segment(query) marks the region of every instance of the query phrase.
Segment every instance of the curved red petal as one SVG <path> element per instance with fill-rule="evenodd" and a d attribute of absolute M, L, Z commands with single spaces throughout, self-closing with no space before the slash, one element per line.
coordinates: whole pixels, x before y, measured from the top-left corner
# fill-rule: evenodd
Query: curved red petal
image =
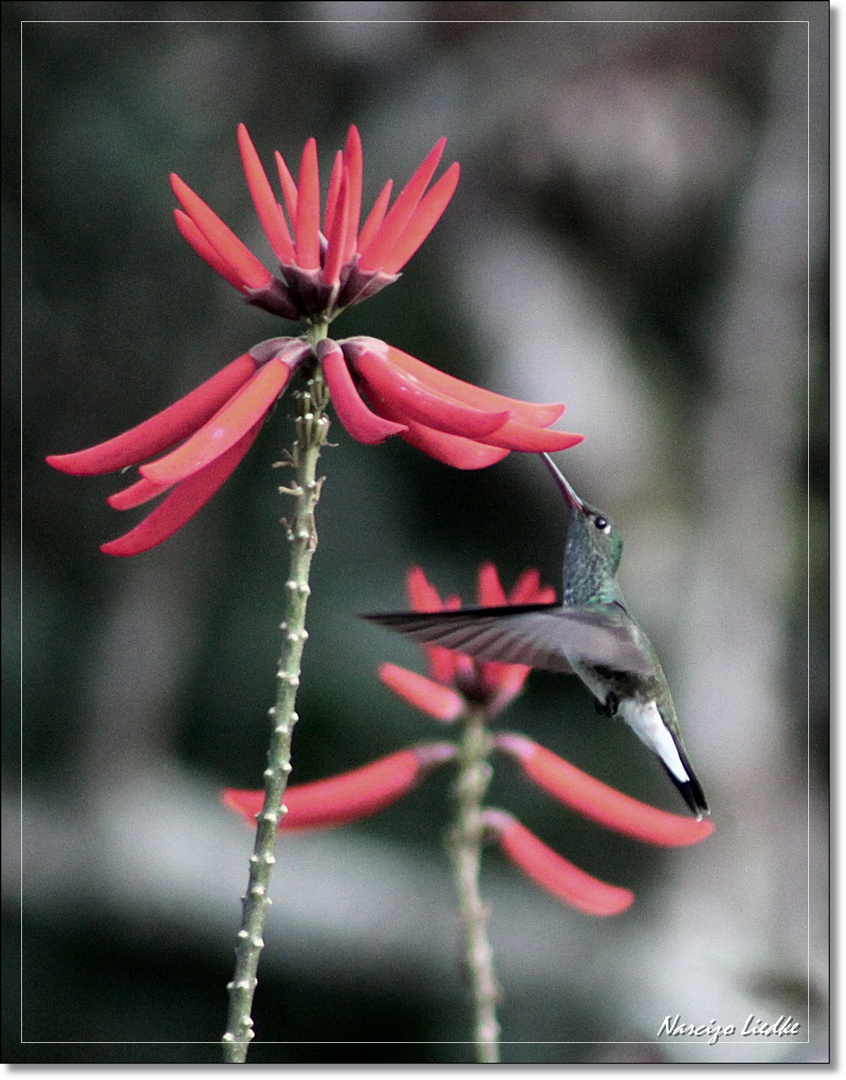
<path fill-rule="evenodd" d="M 210 244 L 204 235 L 189 216 L 179 208 L 175 208 L 173 212 L 176 225 L 181 235 L 204 261 L 223 278 L 237 289 L 242 292 L 248 287 L 244 281 L 243 275 Z"/>
<path fill-rule="evenodd" d="M 525 665 L 494 662 L 479 662 L 479 683 L 486 700 L 486 716 L 493 718 L 503 711 L 522 690 L 531 669 Z"/>
<path fill-rule="evenodd" d="M 343 265 L 349 227 L 350 213 L 348 176 L 344 173 L 340 185 L 333 224 L 328 236 L 327 248 L 323 267 L 321 271 L 321 278 L 325 284 L 332 286 L 339 284 L 340 270 Z"/>
<path fill-rule="evenodd" d="M 397 273 L 415 253 L 434 228 L 446 208 L 454 193 L 459 179 L 460 171 L 458 163 L 453 163 L 445 173 L 421 201 L 408 223 L 385 258 L 381 268 L 386 273 Z"/>
<path fill-rule="evenodd" d="M 365 222 L 357 239 L 357 249 L 359 253 L 367 247 L 375 234 L 381 226 L 385 216 L 393 185 L 392 181 L 388 180 L 376 200 L 372 209 Z"/>
<path fill-rule="evenodd" d="M 433 391 L 417 378 L 394 367 L 383 353 L 370 350 L 351 349 L 354 366 L 368 386 L 372 386 L 384 400 L 391 403 L 404 416 L 438 430 L 472 439 L 491 434 L 503 427 L 510 417 L 510 411 L 489 412 L 463 404 L 437 391 Z"/>
<path fill-rule="evenodd" d="M 355 255 L 360 220 L 363 179 L 363 160 L 360 136 L 357 127 L 353 124 L 349 129 L 344 152 L 344 163 L 348 174 L 349 204 L 349 216 L 346 248 L 344 254 L 344 262 L 349 260 Z"/>
<path fill-rule="evenodd" d="M 408 419 L 407 430 L 400 435 L 407 442 L 431 457 L 447 465 L 463 470 L 472 470 L 484 468 L 500 461 L 508 454 L 508 450 L 494 448 L 459 436 L 438 431 Z"/>
<path fill-rule="evenodd" d="M 337 203 L 343 172 L 343 152 L 337 151 L 334 161 L 327 194 L 324 217 L 323 233 L 326 237 L 330 235 L 334 226 Z"/>
<path fill-rule="evenodd" d="M 509 454 L 508 450 L 496 448 L 459 436 L 439 431 L 411 419 L 389 402 L 372 387 L 367 386 L 369 400 L 380 416 L 404 425 L 406 430 L 400 433 L 401 438 L 433 458 L 453 467 L 465 470 L 481 469 L 499 461 Z"/>
<path fill-rule="evenodd" d="M 168 538 L 186 523 L 215 494 L 241 461 L 254 441 L 262 424 L 258 422 L 242 439 L 204 469 L 185 480 L 146 518 L 134 528 L 122 536 L 101 546 L 100 550 L 104 553 L 117 556 L 129 556 L 141 553 L 157 545 Z"/>
<path fill-rule="evenodd" d="M 565 410 L 564 404 L 533 404 L 501 395 L 458 379 L 429 365 L 393 346 L 374 338 L 363 336 L 348 339 L 344 346 L 384 352 L 391 364 L 416 377 L 431 388 L 466 404 L 487 411 L 509 410 L 515 420 L 538 427 L 546 427 L 558 419 Z"/>
<path fill-rule="evenodd" d="M 436 612 L 448 609 L 451 605 L 442 601 L 438 592 L 428 581 L 422 568 L 414 567 L 407 573 L 406 586 L 409 605 L 412 610 L 420 612 Z M 456 673 L 458 653 L 436 645 L 423 645 L 427 659 L 431 678 L 446 687 L 452 685 Z M 460 607 L 460 600 L 453 606 Z"/>
<path fill-rule="evenodd" d="M 298 202 L 298 191 L 296 183 L 282 156 L 277 150 L 274 155 L 284 199 L 291 225 L 296 226 Z"/>
<path fill-rule="evenodd" d="M 490 445 L 518 451 L 537 453 L 542 452 L 553 452 L 570 448 L 584 441 L 583 435 L 541 428 L 512 419 L 489 435 L 479 437 L 479 441 Z"/>
<path fill-rule="evenodd" d="M 634 894 L 628 889 L 613 886 L 590 875 L 556 853 L 510 815 L 500 811 L 491 810 L 483 812 L 484 821 L 498 833 L 500 845 L 505 854 L 522 869 L 530 879 L 569 905 L 586 914 L 602 917 L 617 915 L 629 908 L 634 900 Z"/>
<path fill-rule="evenodd" d="M 392 250 L 418 205 L 436 169 L 447 140 L 442 137 L 436 144 L 415 172 L 400 194 L 371 241 L 362 252 L 359 265 L 363 271 L 379 270 L 387 256 Z"/>
<path fill-rule="evenodd" d="M 170 484 L 176 483 L 202 469 L 228 450 L 266 414 L 286 385 L 291 375 L 291 367 L 280 358 L 274 356 L 255 374 L 248 384 L 237 393 L 208 421 L 178 448 L 162 458 L 141 467 L 142 476 L 157 483 Z"/>
<path fill-rule="evenodd" d="M 504 734 L 496 737 L 495 744 L 517 759 L 526 775 L 550 795 L 590 819 L 606 827 L 648 843 L 664 846 L 686 846 L 703 840 L 715 830 L 711 821 L 683 817 L 657 809 L 630 797 L 588 775 L 544 747 L 521 735 Z"/>
<path fill-rule="evenodd" d="M 486 562 L 481 566 L 478 574 L 477 589 L 478 603 L 480 607 L 493 607 L 506 605 L 508 601 L 505 591 L 501 583 L 495 565 L 491 562 Z"/>
<path fill-rule="evenodd" d="M 332 827 L 361 819 L 390 805 L 413 788 L 422 774 L 433 766 L 454 756 L 456 749 L 449 744 L 435 743 L 404 749 L 363 767 L 329 779 L 288 787 L 283 801 L 288 810 L 280 822 L 280 832 L 319 827 Z M 227 789 L 223 794 L 223 803 L 238 813 L 251 824 L 264 805 L 264 792 Z"/>
<path fill-rule="evenodd" d="M 443 611 L 444 607 L 438 592 L 428 581 L 421 567 L 415 566 L 409 570 L 406 581 L 409 604 L 413 610 L 422 613 Z"/>
<path fill-rule="evenodd" d="M 54 468 L 73 475 L 97 475 L 134 465 L 184 439 L 203 424 L 255 374 L 258 365 L 248 352 L 237 358 L 194 390 L 154 416 L 120 435 L 84 450 L 69 454 L 49 456 L 46 460 Z"/>
<path fill-rule="evenodd" d="M 372 412 L 362 401 L 350 375 L 345 357 L 337 344 L 326 339 L 318 344 L 317 350 L 336 413 L 349 434 L 358 441 L 371 445 L 383 442 L 388 436 L 404 433 L 406 429 L 403 424 L 392 422 Z"/>
<path fill-rule="evenodd" d="M 238 129 L 238 141 L 244 170 L 251 197 L 265 233 L 274 252 L 281 262 L 290 263 L 294 261 L 294 247 L 285 219 L 277 203 L 264 169 L 244 124 L 239 124 Z"/>
<path fill-rule="evenodd" d="M 449 686 L 455 685 L 463 659 L 470 659 L 464 655 L 437 645 L 424 645 L 423 649 L 426 656 L 430 677 L 441 684 Z"/>
<path fill-rule="evenodd" d="M 169 489 L 173 485 L 167 484 L 161 484 L 142 478 L 127 488 L 113 494 L 106 499 L 108 505 L 117 510 L 125 510 L 134 508 L 159 496 Z"/>
<path fill-rule="evenodd" d="M 241 277 L 244 286 L 256 289 L 264 288 L 272 279 L 272 275 L 215 213 L 175 174 L 171 174 L 171 184 L 174 192 L 187 214 L 207 240 L 209 244 Z"/>
<path fill-rule="evenodd" d="M 383 683 L 414 707 L 440 721 L 445 722 L 453 721 L 463 714 L 466 708 L 466 703 L 463 697 L 454 690 L 419 674 L 390 663 L 383 663 L 379 669 L 379 676 Z"/>
<path fill-rule="evenodd" d="M 303 152 L 299 177 L 296 225 L 296 263 L 303 269 L 311 270 L 320 268 L 320 193 L 316 141 L 312 138 L 307 142 Z"/>
<path fill-rule="evenodd" d="M 516 582 L 509 595 L 508 604 L 538 603 L 553 603 L 556 598 L 555 590 L 550 586 L 540 586 L 540 573 L 533 568 L 525 571 Z"/>

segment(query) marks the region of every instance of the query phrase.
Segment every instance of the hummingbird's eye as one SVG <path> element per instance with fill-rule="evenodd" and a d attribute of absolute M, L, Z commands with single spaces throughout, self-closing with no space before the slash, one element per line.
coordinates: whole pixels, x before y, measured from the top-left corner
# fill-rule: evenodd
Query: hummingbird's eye
<path fill-rule="evenodd" d="M 606 533 L 610 532 L 610 524 L 605 518 L 600 515 L 594 519 L 594 524 L 601 532 Z"/>

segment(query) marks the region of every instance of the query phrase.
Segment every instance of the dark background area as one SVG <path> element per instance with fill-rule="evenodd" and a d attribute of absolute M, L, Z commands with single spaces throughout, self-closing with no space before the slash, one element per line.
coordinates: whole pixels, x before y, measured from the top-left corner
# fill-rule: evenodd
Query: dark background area
<path fill-rule="evenodd" d="M 240 168 L 234 131 L 244 121 L 267 168 L 275 148 L 292 164 L 314 134 L 324 175 L 351 122 L 362 131 L 367 206 L 389 176 L 401 185 L 441 134 L 463 174 L 450 208 L 394 287 L 338 318 L 336 335 L 373 334 L 456 376 L 527 400 L 567 402 L 561 426 L 587 438 L 558 459 L 578 492 L 613 516 L 626 539 L 621 585 L 663 658 L 692 756 L 714 812 L 715 836 L 691 850 L 655 850 L 598 829 L 531 789 L 506 762 L 498 765 L 490 796 L 578 866 L 638 894 L 629 914 L 595 921 L 557 905 L 490 850 L 483 879 L 502 989 L 505 1062 L 809 1061 L 825 1059 L 828 568 L 827 147 L 828 5 L 820 3 L 441 3 L 394 5 L 330 3 L 28 3 L 4 5 L 4 70 L 11 85 L 21 54 L 23 125 L 12 89 L 4 96 L 3 254 L 14 267 L 22 240 L 22 324 L 16 294 L 6 289 L 4 312 L 4 836 L 4 1060 L 37 1063 L 217 1063 L 251 836 L 218 803 L 223 786 L 258 787 L 264 762 L 287 556 L 274 463 L 291 439 L 285 399 L 236 474 L 188 527 L 137 559 L 109 559 L 97 547 L 136 522 L 104 505 L 121 478 L 71 478 L 48 469 L 43 457 L 87 447 L 143 420 L 261 340 L 291 327 L 246 305 L 179 238 L 167 173 L 177 171 L 266 262 L 269 257 Z M 528 565 L 559 586 L 561 512 L 548 477 L 533 456 L 515 454 L 481 473 L 450 470 L 397 440 L 365 448 L 334 423 L 326 453 L 294 761 L 296 782 L 320 778 L 445 732 L 390 695 L 375 673 L 385 659 L 423 671 L 420 651 L 355 616 L 405 606 L 405 571 L 419 563 L 439 590 L 472 599 L 479 563 L 494 559 L 508 588 Z M 250 1062 L 470 1062 L 468 1015 L 444 840 L 451 807 L 448 769 L 390 809 L 355 826 L 280 841 Z M 595 716 L 589 693 L 569 679 L 537 673 L 501 720 L 621 790 L 679 814 L 684 809 L 649 752 L 616 722 Z M 802 1023 L 802 1042 L 655 1042 L 663 1017 L 741 1024 L 751 1012 L 770 1020 L 789 1013 Z M 22 673 L 15 641 L 18 565 L 22 576 Z M 23 530 L 16 526 L 19 445 Z M 22 429 L 15 403 L 22 370 Z"/>

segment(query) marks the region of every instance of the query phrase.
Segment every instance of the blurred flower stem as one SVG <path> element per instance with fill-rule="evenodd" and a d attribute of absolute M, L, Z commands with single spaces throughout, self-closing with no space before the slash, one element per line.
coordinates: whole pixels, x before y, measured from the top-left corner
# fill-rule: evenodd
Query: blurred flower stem
<path fill-rule="evenodd" d="M 487 932 L 488 909 L 481 899 L 479 887 L 482 846 L 486 830 L 481 809 L 493 773 L 487 760 L 492 744 L 486 725 L 486 712 L 483 704 L 471 704 L 461 719 L 463 729 L 456 786 L 457 807 L 456 822 L 450 838 L 449 848 L 458 896 L 459 914 L 464 942 L 464 958 L 474 1012 L 473 1025 L 476 1059 L 477 1063 L 496 1063 L 500 1062 L 499 1043 L 500 1028 L 496 1013 L 499 990 L 493 967 L 493 953 Z"/>
<path fill-rule="evenodd" d="M 290 569 L 285 585 L 284 612 L 282 624 L 283 642 L 277 673 L 278 686 L 276 704 L 270 709 L 271 729 L 267 767 L 264 772 L 265 794 L 263 809 L 257 816 L 256 840 L 250 860 L 249 884 L 243 900 L 242 923 L 237 935 L 235 973 L 228 987 L 230 997 L 227 1028 L 222 1040 L 225 1063 L 245 1063 L 254 1032 L 251 1014 L 266 913 L 270 904 L 269 887 L 274 857 L 273 851 L 283 811 L 283 800 L 289 774 L 292 730 L 298 718 L 295 707 L 300 678 L 302 652 L 307 635 L 305 624 L 311 561 L 318 542 L 314 514 L 322 483 L 316 476 L 317 462 L 330 424 L 325 412 L 329 397 L 320 368 L 316 368 L 305 389 L 296 395 L 296 435 L 288 464 L 296 471 L 292 486 L 279 489 L 295 499 L 295 512 L 290 522 L 283 519 L 290 547 Z M 326 324 L 313 327 L 307 337 L 313 347 L 326 335 Z"/>

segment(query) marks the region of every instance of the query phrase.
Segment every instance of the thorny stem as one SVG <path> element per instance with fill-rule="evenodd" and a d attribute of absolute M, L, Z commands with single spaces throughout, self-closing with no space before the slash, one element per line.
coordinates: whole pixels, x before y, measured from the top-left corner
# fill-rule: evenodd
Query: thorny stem
<path fill-rule="evenodd" d="M 479 889 L 481 852 L 485 829 L 481 815 L 483 800 L 490 781 L 491 769 L 487 761 L 491 740 L 486 728 L 483 708 L 472 704 L 463 718 L 464 728 L 459 760 L 459 773 L 456 787 L 457 807 L 456 823 L 450 838 L 450 850 L 459 903 L 459 914 L 463 933 L 466 970 L 470 981 L 474 1015 L 473 1027 L 477 1063 L 499 1063 L 499 1027 L 496 1014 L 499 988 L 494 972 L 493 953 L 487 933 L 488 908 L 482 902 Z"/>
<path fill-rule="evenodd" d="M 229 1011 L 226 1031 L 222 1038 L 224 1062 L 244 1064 L 254 1032 L 251 1013 L 259 958 L 264 944 L 262 936 L 267 909 L 270 905 L 269 886 L 274 857 L 273 850 L 284 809 L 282 803 L 290 770 L 291 734 L 298 718 L 295 708 L 304 643 L 306 639 L 305 616 L 310 589 L 308 584 L 311 561 L 318 542 L 313 513 L 320 496 L 321 482 L 315 475 L 321 447 L 326 439 L 329 421 L 324 414 L 329 398 L 319 367 L 304 390 L 297 394 L 296 436 L 289 461 L 296 473 L 292 487 L 279 489 L 295 499 L 295 512 L 291 521 L 284 521 L 290 546 L 290 568 L 285 587 L 284 619 L 281 625 L 283 644 L 277 672 L 277 703 L 269 710 L 272 726 L 265 777 L 265 801 L 258 820 L 247 891 L 242 900 L 242 923 L 237 935 L 235 972 L 229 989 Z M 325 327 L 315 327 L 308 336 L 313 346 L 326 332 Z"/>

